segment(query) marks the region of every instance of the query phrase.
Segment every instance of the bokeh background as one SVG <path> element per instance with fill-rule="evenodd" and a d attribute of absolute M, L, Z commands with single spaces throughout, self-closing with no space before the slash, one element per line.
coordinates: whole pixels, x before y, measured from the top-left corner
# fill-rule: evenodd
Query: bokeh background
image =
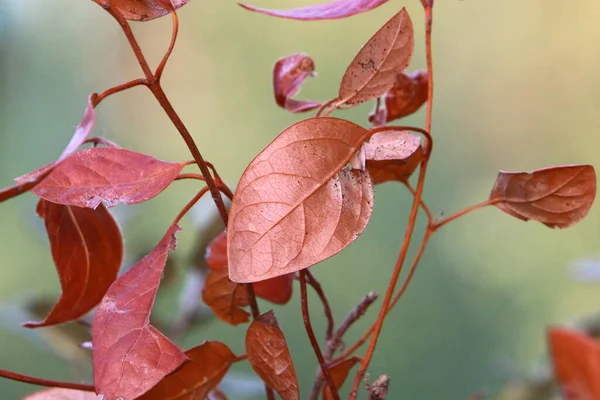
<path fill-rule="evenodd" d="M 436 4 L 434 27 L 435 96 L 433 126 L 435 149 L 424 196 L 431 209 L 448 214 L 487 198 L 498 170 L 528 170 L 557 164 L 586 163 L 600 166 L 600 77 L 597 66 L 600 61 L 600 2 L 544 0 L 463 1 L 439 0 Z M 408 293 L 387 320 L 370 371 L 373 378 L 384 372 L 392 376 L 390 399 L 465 399 L 473 392 L 484 389 L 494 398 L 507 382 L 543 364 L 546 354 L 545 329 L 600 310 L 600 283 L 574 281 L 572 262 L 600 254 L 600 208 L 596 205 L 584 221 L 568 230 L 552 230 L 534 222 L 524 223 L 491 208 L 474 213 L 447 226 L 433 237 Z M 232 0 L 194 0 L 180 11 L 181 35 L 164 76 L 165 89 L 207 159 L 214 163 L 225 180 L 234 186 L 249 161 L 280 131 L 300 118 L 274 106 L 270 71 L 276 58 L 303 50 L 314 58 L 319 77 L 304 84 L 302 98 L 326 100 L 335 96 L 342 73 L 358 49 L 394 13 L 406 5 L 416 28 L 416 50 L 409 70 L 424 68 L 423 19 L 419 0 L 393 0 L 369 13 L 338 21 L 300 22 L 277 19 L 244 11 Z M 82 115 L 87 95 L 142 75 L 116 23 L 93 1 L 0 0 L 0 186 L 9 186 L 13 178 L 54 160 L 64 147 Z M 34 298 L 57 299 L 59 286 L 40 221 L 34 213 L 36 198 L 27 194 L 0 206 L 0 368 L 52 379 L 71 380 L 89 379 L 88 357 L 56 329 L 28 331 L 19 324 L 32 318 L 26 305 Z M 377 187 L 374 214 L 364 234 L 349 249 L 312 269 L 327 291 L 338 321 L 371 289 L 383 293 L 402 239 L 411 198 L 402 186 L 391 183 Z M 190 160 L 186 147 L 148 91 L 138 88 L 108 99 L 99 107 L 95 134 L 166 160 Z M 198 188 L 194 182 L 177 182 L 159 197 L 141 205 L 117 208 L 131 262 L 145 253 L 160 239 L 171 220 Z M 297 287 L 291 304 L 274 308 L 288 340 L 305 396 L 317 365 L 303 330 Z M 175 283 L 166 288 L 157 315 L 169 318 L 177 313 L 177 294 L 188 268 L 187 260 L 197 244 L 198 221 L 187 220 L 179 237 Z M 170 39 L 170 18 L 133 25 L 149 60 L 156 64 Z M 181 345 L 190 347 L 206 339 L 219 339 L 242 354 L 244 327 L 230 327 L 212 320 L 194 329 Z M 18 399 L 37 388 L 0 379 L 1 399 Z M 372 104 L 336 114 L 365 125 Z M 311 1 L 255 0 L 256 5 L 281 8 L 303 5 Z M 347 336 L 347 343 L 358 337 L 377 313 L 374 308 Z M 322 309 L 313 295 L 311 299 L 316 331 L 324 332 Z M 401 123 L 423 126 L 423 109 Z M 206 206 L 194 214 L 201 219 L 213 212 Z M 243 378 L 250 368 L 241 366 L 234 369 Z"/>

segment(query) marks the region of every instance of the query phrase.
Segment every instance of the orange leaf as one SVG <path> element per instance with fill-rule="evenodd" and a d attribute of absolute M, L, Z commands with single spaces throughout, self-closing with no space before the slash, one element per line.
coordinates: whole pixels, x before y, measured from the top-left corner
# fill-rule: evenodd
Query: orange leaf
<path fill-rule="evenodd" d="M 217 341 L 205 341 L 204 343 L 189 350 L 185 354 L 190 360 L 173 373 L 167 376 L 157 385 L 139 399 L 144 400 L 186 400 L 205 399 L 210 391 L 218 385 L 225 375 L 232 364 L 238 359 L 225 344 Z"/>
<path fill-rule="evenodd" d="M 350 106 L 379 97 L 392 88 L 396 80 L 397 75 L 408 66 L 413 52 L 414 44 L 414 36 L 412 23 L 408 14 L 404 8 L 390 19 L 361 49 L 347 69 L 341 81 L 338 98 Z"/>
<path fill-rule="evenodd" d="M 171 1 L 176 10 L 177 9 L 187 4 L 191 0 L 93 0 L 98 4 L 104 7 L 106 3 L 109 3 L 111 7 L 120 12 L 126 19 L 136 21 L 147 21 L 161 17 L 169 13 L 169 8 L 165 5 L 165 1 Z"/>
<path fill-rule="evenodd" d="M 97 310 L 92 325 L 92 335 L 94 382 L 97 393 L 103 395 L 104 400 L 133 399 L 145 393 L 186 361 L 187 357 L 179 348 L 149 323 L 150 314 L 164 269 L 169 251 L 174 249 L 176 244 L 175 234 L 180 228 L 173 224 L 162 239 L 151 252 L 115 281 L 108 290 Z"/>
<path fill-rule="evenodd" d="M 350 371 L 360 360 L 358 357 L 352 357 L 329 367 L 331 377 L 336 388 L 339 390 L 347 378 Z M 334 398 L 330 388 L 326 384 L 323 390 L 323 400 L 333 400 Z"/>
<path fill-rule="evenodd" d="M 28 395 L 22 400 L 97 400 L 98 396 L 93 392 L 89 392 L 77 390 L 70 389 L 56 388 L 51 388 L 49 389 L 45 389 Z"/>
<path fill-rule="evenodd" d="M 550 349 L 554 370 L 555 378 L 569 398 L 580 400 L 594 400 L 600 398 L 600 344 L 586 334 L 571 329 L 553 328 L 548 331 Z"/>
<path fill-rule="evenodd" d="M 248 360 L 253 369 L 265 383 L 279 394 L 283 400 L 299 400 L 299 389 L 296 374 L 283 332 L 280 329 L 273 311 L 269 311 L 254 319 L 248 328 L 245 341 Z"/>
<path fill-rule="evenodd" d="M 232 282 L 229 278 L 227 268 L 218 270 L 211 270 L 206 279 L 202 292 L 203 301 L 211 308 L 217 317 L 226 322 L 232 325 L 237 325 L 243 323 L 248 322 L 250 314 L 241 308 L 249 305 L 249 299 L 247 295 L 247 291 L 243 284 Z"/>
<path fill-rule="evenodd" d="M 366 166 L 374 184 L 380 184 L 389 181 L 407 181 L 421 162 L 423 154 L 420 144 L 420 137 L 411 133 L 403 131 L 385 131 L 374 134 L 365 146 L 365 150 Z"/>
<path fill-rule="evenodd" d="M 409 75 L 402 73 L 398 74 L 395 82 L 392 88 L 386 92 L 381 101 L 378 101 L 376 108 L 369 116 L 369 122 L 376 126 L 382 126 L 390 121 L 407 116 L 415 112 L 427 101 L 428 93 L 428 80 L 426 71 L 416 71 Z"/>
<path fill-rule="evenodd" d="M 291 298 L 293 290 L 293 273 L 284 275 L 253 283 L 256 296 L 276 304 L 286 304 Z M 206 253 L 206 261 L 210 268 L 216 271 L 223 270 L 228 268 L 227 251 L 227 236 L 226 232 L 222 232 L 207 246 Z"/>
<path fill-rule="evenodd" d="M 275 99 L 276 103 L 281 107 L 293 113 L 309 111 L 320 106 L 319 102 L 300 100 L 296 100 L 292 98 L 299 91 L 302 84 L 306 78 L 314 76 L 314 62 L 309 56 L 303 53 L 298 53 L 279 59 L 275 64 L 273 72 L 273 83 Z"/>
<path fill-rule="evenodd" d="M 24 326 L 30 328 L 53 325 L 76 319 L 87 313 L 100 302 L 105 293 L 116 278 L 123 258 L 123 242 L 119 228 L 109 212 L 102 204 L 94 210 L 90 209 L 56 204 L 40 199 L 37 208 L 38 215 L 44 219 L 50 243 L 53 259 L 61 282 L 62 294 L 59 300 L 43 322 L 27 322 Z"/>
<path fill-rule="evenodd" d="M 90 148 L 79 152 L 72 155 L 57 165 L 44 181 L 35 187 L 32 192 L 41 197 L 54 203 L 94 208 L 104 201 L 109 207 L 121 202 L 128 204 L 134 204 L 146 201 L 154 197 L 164 190 L 178 175 L 185 164 L 165 162 L 148 155 L 118 148 Z M 16 182 L 20 183 L 23 177 L 19 177 Z"/>
<path fill-rule="evenodd" d="M 253 160 L 242 175 L 232 202 L 228 227 L 228 254 L 230 279 L 237 282 L 254 282 L 294 272 L 308 267 L 336 254 L 355 240 L 364 229 L 371 215 L 373 199 L 372 184 L 367 172 L 342 170 L 369 135 L 367 130 L 346 120 L 328 117 L 306 119 L 286 129 Z"/>
<path fill-rule="evenodd" d="M 589 165 L 569 165 L 539 169 L 531 173 L 523 172 L 500 172 L 490 195 L 490 200 L 501 199 L 495 206 L 512 216 L 525 221 L 532 219 L 540 222 L 549 227 L 565 228 L 575 224 L 586 216 L 592 205 L 596 194 L 596 175 L 593 167 Z"/>

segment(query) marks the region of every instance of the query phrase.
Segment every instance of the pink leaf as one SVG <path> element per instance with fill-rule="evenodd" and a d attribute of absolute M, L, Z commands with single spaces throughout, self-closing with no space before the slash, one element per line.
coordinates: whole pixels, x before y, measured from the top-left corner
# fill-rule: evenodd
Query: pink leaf
<path fill-rule="evenodd" d="M 372 10 L 387 2 L 389 0 L 338 0 L 330 2 L 298 8 L 283 10 L 276 10 L 261 8 L 245 4 L 239 4 L 245 9 L 277 17 L 284 18 L 309 21 L 312 20 L 327 20 L 345 18 Z"/>
<path fill-rule="evenodd" d="M 310 77 L 314 76 L 314 62 L 309 56 L 303 53 L 297 53 L 290 56 L 279 59 L 275 64 L 273 72 L 273 84 L 276 103 L 281 107 L 293 113 L 309 111 L 320 106 L 319 102 L 292 99 L 293 96 L 297 94 L 306 77 Z"/>
<path fill-rule="evenodd" d="M 170 341 L 149 323 L 149 317 L 168 256 L 168 252 L 176 246 L 175 234 L 180 228 L 176 225 L 172 225 L 163 238 L 151 252 L 113 283 L 102 300 L 95 315 L 92 326 L 94 381 L 97 393 L 104 395 L 103 400 L 132 399 L 142 395 L 188 359 L 183 351 Z"/>

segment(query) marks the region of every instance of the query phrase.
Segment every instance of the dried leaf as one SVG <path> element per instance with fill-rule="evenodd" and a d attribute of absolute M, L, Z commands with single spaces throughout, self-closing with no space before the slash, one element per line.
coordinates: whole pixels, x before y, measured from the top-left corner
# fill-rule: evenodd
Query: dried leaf
<path fill-rule="evenodd" d="M 95 314 L 92 326 L 94 381 L 97 393 L 104 395 L 103 400 L 111 400 L 135 398 L 142 395 L 182 364 L 187 358 L 183 351 L 170 341 L 154 327 L 150 325 L 149 318 L 169 251 L 174 249 L 176 244 L 175 233 L 180 229 L 177 225 L 173 225 L 153 250 L 113 283 L 106 293 Z"/>
<path fill-rule="evenodd" d="M 596 399 L 600 398 L 600 358 L 600 344 L 588 336 L 581 332 L 563 328 L 549 329 L 549 344 L 554 370 L 555 378 L 565 392 L 571 396 L 565 398 L 582 399 Z"/>
<path fill-rule="evenodd" d="M 530 173 L 500 171 L 489 198 L 503 200 L 495 204 L 499 209 L 514 217 L 526 221 L 532 219 L 540 222 L 551 228 L 565 228 L 575 224 L 586 216 L 592 205 L 596 194 L 596 175 L 594 169 L 591 165 L 569 165 L 540 169 Z"/>
<path fill-rule="evenodd" d="M 409 64 L 414 49 L 414 36 L 412 23 L 407 12 L 404 7 L 400 12 L 390 19 L 361 49 L 347 69 L 341 81 L 338 98 L 345 100 L 345 104 L 350 106 L 379 97 L 393 87 L 397 77 Z"/>
<path fill-rule="evenodd" d="M 420 137 L 409 132 L 403 131 L 385 131 L 374 134 L 371 138 L 369 142 L 364 144 L 364 153 L 367 160 L 366 165 L 371 177 L 373 184 L 379 184 L 389 181 L 407 181 L 419 165 L 423 156 L 422 148 L 420 145 Z"/>
<path fill-rule="evenodd" d="M 169 0 L 93 0 L 98 4 L 104 8 L 109 2 L 111 7 L 121 13 L 126 19 L 136 21 L 147 21 L 161 17 L 170 13 L 169 12 L 168 3 L 164 3 Z M 170 0 L 172 5 L 177 9 L 187 4 L 190 0 Z"/>
<path fill-rule="evenodd" d="M 347 378 L 350 371 L 360 360 L 358 357 L 352 357 L 329 367 L 331 378 L 332 376 L 333 383 L 338 391 L 341 387 Z M 330 388 L 326 384 L 323 390 L 323 400 L 333 400 L 334 398 Z"/>
<path fill-rule="evenodd" d="M 415 112 L 427 101 L 428 93 L 428 80 L 426 71 L 416 71 L 411 74 L 407 74 L 401 73 L 397 75 L 396 80 L 392 88 L 386 92 L 381 101 L 377 102 L 376 108 L 369 116 L 369 122 L 375 126 L 384 126 L 387 122 L 407 116 Z"/>
<path fill-rule="evenodd" d="M 70 389 L 56 388 L 51 388 L 49 389 L 45 389 L 28 395 L 22 400 L 97 400 L 98 396 L 93 392 L 89 392 L 77 390 Z"/>
<path fill-rule="evenodd" d="M 253 283 L 256 296 L 276 304 L 286 304 L 291 298 L 293 291 L 293 274 L 288 274 Z M 227 249 L 227 236 L 226 232 L 222 232 L 208 245 L 206 253 L 206 261 L 210 268 L 216 271 L 223 270 L 228 270 Z"/>
<path fill-rule="evenodd" d="M 248 322 L 250 314 L 241 308 L 249 305 L 249 299 L 247 295 L 247 291 L 243 284 L 232 282 L 229 278 L 227 269 L 221 269 L 219 270 L 211 270 L 206 279 L 202 294 L 203 301 L 211 308 L 217 317 L 226 322 L 232 325 L 237 325 L 243 323 Z"/>
<path fill-rule="evenodd" d="M 45 180 L 31 191 L 37 195 L 51 202 L 82 207 L 96 208 L 102 201 L 109 207 L 113 206 L 120 202 L 127 204 L 141 203 L 154 197 L 164 190 L 177 176 L 183 167 L 183 163 L 173 163 L 162 161 L 148 155 L 118 148 L 90 148 L 76 153 L 58 165 Z M 17 179 L 19 183 L 22 177 Z"/>
<path fill-rule="evenodd" d="M 116 278 L 123 258 L 123 243 L 119 227 L 103 204 L 94 210 L 86 208 L 56 204 L 40 199 L 37 206 L 37 213 L 44 220 L 50 243 L 53 259 L 61 282 L 62 294 L 60 298 L 44 321 L 27 323 L 22 325 L 29 328 L 53 325 L 77 319 L 87 313 L 100 302 L 105 293 Z"/>
<path fill-rule="evenodd" d="M 264 382 L 281 396 L 283 400 L 299 400 L 299 388 L 293 363 L 283 333 L 279 327 L 273 311 L 269 311 L 254 319 L 248 328 L 245 341 L 248 360 L 253 369 Z"/>
<path fill-rule="evenodd" d="M 261 152 L 249 165 L 240 179 L 232 204 L 228 226 L 228 253 L 230 278 L 237 282 L 255 282 L 294 272 L 308 267 L 336 254 L 355 240 L 364 229 L 371 215 L 373 199 L 372 184 L 367 172 L 341 170 L 358 150 L 369 134 L 365 129 L 348 121 L 329 117 L 321 117 L 304 120 L 286 129 Z"/>
<path fill-rule="evenodd" d="M 245 4 L 239 4 L 245 9 L 277 17 L 298 20 L 303 20 L 307 21 L 314 20 L 327 20 L 344 18 L 369 11 L 387 2 L 389 0 L 336 0 L 336 1 L 287 10 L 275 10 L 260 8 Z"/>
<path fill-rule="evenodd" d="M 211 390 L 216 387 L 226 374 L 229 368 L 237 359 L 236 357 L 226 345 L 217 341 L 205 341 L 204 343 L 189 350 L 185 354 L 190 360 L 175 372 L 165 377 L 160 383 L 145 394 L 138 400 L 188 400 L 205 399 Z"/>
<path fill-rule="evenodd" d="M 298 93 L 304 80 L 315 75 L 314 70 L 314 62 L 307 54 L 301 53 L 297 53 L 290 56 L 279 59 L 274 65 L 273 76 L 273 83 L 275 100 L 278 105 L 293 113 L 304 112 L 317 108 L 321 105 L 319 102 L 300 100 L 296 100 L 291 98 Z"/>

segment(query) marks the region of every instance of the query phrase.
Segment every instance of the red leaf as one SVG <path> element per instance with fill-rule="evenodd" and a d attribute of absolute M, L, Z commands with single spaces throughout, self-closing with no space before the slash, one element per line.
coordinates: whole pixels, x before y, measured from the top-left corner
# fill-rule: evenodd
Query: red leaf
<path fill-rule="evenodd" d="M 329 117 L 321 117 L 304 120 L 286 129 L 253 160 L 242 175 L 232 202 L 228 227 L 228 253 L 230 278 L 237 282 L 255 282 L 294 272 L 308 267 L 336 254 L 355 240 L 364 229 L 371 215 L 373 195 L 371 182 L 367 173 L 342 170 L 368 137 L 368 131 L 348 121 Z"/>
<path fill-rule="evenodd" d="M 169 9 L 164 3 L 169 0 L 93 0 L 103 8 L 108 2 L 112 8 L 118 10 L 127 20 L 142 21 L 147 21 L 161 17 L 169 13 Z M 176 10 L 177 9 L 187 4 L 190 0 L 170 0 Z"/>
<path fill-rule="evenodd" d="M 226 374 L 229 368 L 237 359 L 236 357 L 226 345 L 217 341 L 207 341 L 189 350 L 185 354 L 190 360 L 179 369 L 166 377 L 157 385 L 139 399 L 144 400 L 186 400 L 205 399 L 211 390 L 217 386 Z"/>
<path fill-rule="evenodd" d="M 243 323 L 248 322 L 250 314 L 241 308 L 249 305 L 249 299 L 247 295 L 247 291 L 243 284 L 233 282 L 229 279 L 227 268 L 219 270 L 211 270 L 206 279 L 202 292 L 203 301 L 211 308 L 217 317 L 226 322 L 232 325 L 237 325 Z"/>
<path fill-rule="evenodd" d="M 592 400 L 600 398 L 600 353 L 600 344 L 584 333 L 569 329 L 555 328 L 549 330 L 549 343 L 554 369 L 555 378 L 565 392 L 571 394 L 568 398 L 580 400 Z"/>
<path fill-rule="evenodd" d="M 551 228 L 565 228 L 575 224 L 585 217 L 592 206 L 596 193 L 596 175 L 594 169 L 591 165 L 570 165 L 547 168 L 536 170 L 531 173 L 523 172 L 510 172 L 500 171 L 490 195 L 490 199 L 502 199 L 494 205 L 511 216 L 526 221 L 532 219 L 538 221 Z"/>
<path fill-rule="evenodd" d="M 53 259 L 61 282 L 62 294 L 58 301 L 44 321 L 27 323 L 22 326 L 30 328 L 53 325 L 80 318 L 98 304 L 117 276 L 123 257 L 123 243 L 119 227 L 105 207 L 101 205 L 94 210 L 90 209 L 56 204 L 40 199 L 37 208 L 37 214 L 44 219 L 50 243 Z"/>
<path fill-rule="evenodd" d="M 344 18 L 372 10 L 388 1 L 389 0 L 338 0 L 325 3 L 298 8 L 285 10 L 273 10 L 256 7 L 245 4 L 239 4 L 245 9 L 277 17 L 299 20 L 318 20 L 337 19 Z"/>
<path fill-rule="evenodd" d="M 92 330 L 94 381 L 97 393 L 104 395 L 103 400 L 111 400 L 135 398 L 145 393 L 188 359 L 183 351 L 170 341 L 149 323 L 149 318 L 166 262 L 169 250 L 173 250 L 176 244 L 175 233 L 181 229 L 176 225 L 172 225 L 162 239 L 151 252 L 115 281 L 108 290 L 98 308 L 93 321 Z"/>
<path fill-rule="evenodd" d="M 352 357 L 329 367 L 330 374 L 332 378 L 333 383 L 338 391 L 341 387 L 347 378 L 350 371 L 360 360 L 358 357 Z M 323 390 L 323 400 L 333 400 L 334 398 L 330 388 L 326 384 Z"/>
<path fill-rule="evenodd" d="M 279 394 L 283 400 L 299 400 L 299 389 L 296 374 L 283 332 L 280 329 L 273 311 L 269 311 L 254 319 L 248 328 L 245 341 L 248 360 L 253 369 L 265 383 Z"/>
<path fill-rule="evenodd" d="M 32 393 L 27 396 L 22 400 L 97 400 L 97 395 L 93 392 L 89 392 L 77 390 L 70 389 L 56 388 L 51 388 Z"/>
<path fill-rule="evenodd" d="M 293 113 L 309 111 L 322 105 L 317 102 L 291 99 L 297 94 L 306 77 L 314 76 L 314 62 L 309 56 L 303 53 L 297 53 L 290 56 L 279 59 L 275 64 L 273 72 L 273 83 L 275 99 L 276 103 L 281 107 Z"/>
<path fill-rule="evenodd" d="M 345 104 L 352 106 L 378 97 L 382 95 L 393 87 L 397 77 L 409 64 L 414 49 L 414 36 L 412 23 L 408 14 L 404 8 L 393 17 L 377 32 L 371 38 L 361 49 L 347 69 L 341 81 L 338 97 L 341 100 L 345 100 Z"/>
<path fill-rule="evenodd" d="M 254 283 L 254 290 L 256 296 L 276 304 L 286 304 L 291 298 L 293 291 L 293 274 L 287 274 L 281 276 Z M 226 232 L 222 232 L 208 246 L 206 252 L 206 261 L 210 268 L 216 271 L 228 268 L 227 251 L 227 236 Z"/>
<path fill-rule="evenodd" d="M 375 126 L 384 126 L 387 122 L 407 116 L 415 112 L 427 101 L 428 93 L 428 80 L 426 71 L 416 71 L 411 74 L 406 74 L 402 73 L 397 76 L 393 87 L 383 95 L 382 101 L 378 101 L 376 108 L 369 116 L 369 122 Z"/>
<path fill-rule="evenodd" d="M 363 147 L 366 164 L 374 184 L 379 184 L 388 181 L 408 181 L 410 176 L 418 166 L 422 158 L 422 149 L 420 145 L 420 136 L 404 131 L 384 131 L 374 134 L 371 138 Z"/>
<path fill-rule="evenodd" d="M 109 208 L 120 202 L 127 204 L 141 203 L 154 197 L 164 190 L 177 176 L 183 167 L 183 163 L 173 163 L 162 161 L 148 155 L 118 148 L 90 148 L 76 153 L 58 165 L 45 180 L 31 191 L 37 195 L 54 203 L 94 208 L 104 201 Z M 23 177 L 16 179 L 19 183 Z"/>

